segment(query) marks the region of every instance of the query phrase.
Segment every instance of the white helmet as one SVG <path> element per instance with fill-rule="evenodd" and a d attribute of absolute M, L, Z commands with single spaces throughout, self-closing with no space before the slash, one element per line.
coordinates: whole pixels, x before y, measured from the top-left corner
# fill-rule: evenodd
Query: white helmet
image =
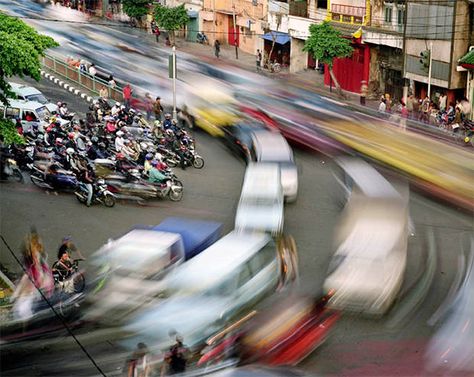
<path fill-rule="evenodd" d="M 72 148 L 67 148 L 66 151 L 67 154 L 71 155 L 75 153 L 75 150 Z"/>
<path fill-rule="evenodd" d="M 116 107 L 120 107 L 121 104 L 118 102 L 116 102 L 115 105 Z"/>
<path fill-rule="evenodd" d="M 116 134 L 116 135 L 120 137 L 124 135 L 125 134 L 121 131 L 117 131 Z"/>

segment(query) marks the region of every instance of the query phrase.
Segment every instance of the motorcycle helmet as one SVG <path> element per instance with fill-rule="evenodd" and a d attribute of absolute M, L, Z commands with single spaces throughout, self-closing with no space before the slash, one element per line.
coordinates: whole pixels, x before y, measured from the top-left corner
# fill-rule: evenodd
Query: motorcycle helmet
<path fill-rule="evenodd" d="M 121 105 L 120 108 L 121 110 L 125 110 L 126 107 L 123 105 Z"/>
<path fill-rule="evenodd" d="M 159 161 L 157 160 L 152 160 L 151 163 L 152 166 L 156 167 L 158 165 Z"/>
<path fill-rule="evenodd" d="M 75 152 L 76 151 L 72 148 L 67 148 L 66 151 L 67 154 L 70 155 L 74 154 Z"/>
<path fill-rule="evenodd" d="M 127 145 L 131 143 L 131 141 L 127 139 L 124 139 L 124 144 Z"/>
<path fill-rule="evenodd" d="M 98 185 L 105 185 L 105 181 L 102 177 L 101 179 L 98 179 L 97 182 Z"/>
<path fill-rule="evenodd" d="M 98 100 L 93 100 L 92 103 L 93 105 L 97 105 L 98 104 Z"/>
<path fill-rule="evenodd" d="M 131 114 L 135 114 L 136 113 L 136 109 L 135 111 L 133 108 L 129 110 L 130 115 Z"/>
<path fill-rule="evenodd" d="M 97 143 L 99 139 L 98 138 L 97 136 L 92 136 L 91 139 L 92 144 L 93 143 Z"/>
<path fill-rule="evenodd" d="M 116 158 L 118 160 L 123 160 L 125 158 L 124 154 L 120 153 L 117 153 Z"/>
<path fill-rule="evenodd" d="M 60 107 L 62 106 L 62 103 L 61 102 L 57 102 L 57 106 Z"/>
<path fill-rule="evenodd" d="M 116 102 L 115 105 L 116 107 L 120 107 L 122 105 L 118 102 Z"/>
<path fill-rule="evenodd" d="M 153 156 L 154 157 L 152 153 L 147 153 L 145 157 L 146 160 L 148 161 L 153 160 Z"/>
<path fill-rule="evenodd" d="M 56 123 L 57 119 L 54 115 L 53 118 L 52 116 L 50 120 L 51 122 L 52 123 Z"/>
<path fill-rule="evenodd" d="M 68 138 L 70 139 L 74 139 L 75 134 L 73 132 L 69 132 L 71 133 L 68 133 Z"/>
<path fill-rule="evenodd" d="M 67 103 L 63 102 L 61 105 L 61 107 L 66 107 L 67 105 Z"/>
<path fill-rule="evenodd" d="M 121 131 L 117 131 L 116 135 L 119 137 L 123 136 L 124 134 L 125 133 Z"/>

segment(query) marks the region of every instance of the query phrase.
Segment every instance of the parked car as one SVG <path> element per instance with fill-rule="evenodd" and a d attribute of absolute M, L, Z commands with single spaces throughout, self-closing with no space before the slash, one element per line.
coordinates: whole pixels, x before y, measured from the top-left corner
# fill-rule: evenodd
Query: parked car
<path fill-rule="evenodd" d="M 193 353 L 202 349 L 207 338 L 223 328 L 238 315 L 251 309 L 255 303 L 274 290 L 294 280 L 297 274 L 296 247 L 291 237 L 282 237 L 274 241 L 270 236 L 263 233 L 249 233 L 232 231 L 194 258 L 178 267 L 164 279 L 166 288 L 162 296 L 162 301 L 144 310 L 129 320 L 125 329 L 130 335 L 121 343 L 132 350 L 138 341 L 144 342 L 151 348 L 162 350 L 166 349 L 175 341 L 168 336 L 172 333 L 179 333 Z"/>
<path fill-rule="evenodd" d="M 53 103 L 44 96 L 42 92 L 32 86 L 28 86 L 21 84 L 10 82 L 11 90 L 16 95 L 16 99 L 21 100 L 29 101 L 38 102 L 46 106 L 50 113 L 55 114 L 58 110 L 57 105 Z"/>
<path fill-rule="evenodd" d="M 93 263 L 100 270 L 95 294 L 91 296 L 92 305 L 89 311 L 89 318 L 100 318 L 104 316 L 103 320 L 116 322 L 124 316 L 129 314 L 163 290 L 162 281 L 164 276 L 186 260 L 195 256 L 219 239 L 221 234 L 222 224 L 215 222 L 172 217 L 166 219 L 155 227 L 143 227 L 132 230 L 116 240 L 110 241 L 94 254 Z"/>
<path fill-rule="evenodd" d="M 351 179 L 345 182 L 351 182 L 346 191 L 348 199 L 335 235 L 335 245 L 336 251 L 330 263 L 327 277 L 324 283 L 324 291 L 333 293 L 329 303 L 330 307 L 376 315 L 383 315 L 395 300 L 403 282 L 407 256 L 407 248 L 409 229 L 408 190 L 405 186 L 395 187 L 367 163 L 360 161 L 340 160 L 341 166 Z"/>
<path fill-rule="evenodd" d="M 268 232 L 274 235 L 280 234 L 283 230 L 284 220 L 284 199 L 281 181 L 279 165 L 274 163 L 252 163 L 247 166 L 240 198 L 236 212 L 235 221 L 235 229 L 242 230 L 254 230 Z"/>
<path fill-rule="evenodd" d="M 251 154 L 255 162 L 267 162 L 276 163 L 280 166 L 281 174 L 281 184 L 283 188 L 283 193 L 286 201 L 291 202 L 296 201 L 298 188 L 298 169 L 295 163 L 292 149 L 290 147 L 284 137 L 279 133 L 271 131 L 262 131 L 253 132 Z"/>

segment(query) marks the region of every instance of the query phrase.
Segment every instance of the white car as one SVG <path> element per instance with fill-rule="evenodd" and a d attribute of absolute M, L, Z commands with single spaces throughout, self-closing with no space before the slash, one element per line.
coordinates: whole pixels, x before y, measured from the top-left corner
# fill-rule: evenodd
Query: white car
<path fill-rule="evenodd" d="M 350 194 L 335 235 L 336 250 L 329 267 L 329 272 L 324 284 L 325 291 L 333 293 L 329 303 L 334 308 L 342 309 L 376 315 L 382 315 L 387 311 L 397 296 L 403 282 L 407 258 L 407 246 L 409 230 L 408 195 L 403 186 L 397 189 L 369 165 L 361 161 L 353 162 L 345 160 L 340 164 L 352 180 Z"/>
<path fill-rule="evenodd" d="M 240 230 L 254 230 L 268 232 L 275 235 L 279 234 L 283 231 L 284 219 L 284 200 L 280 174 L 280 168 L 278 164 L 251 163 L 247 167 L 235 219 L 235 229 Z"/>
<path fill-rule="evenodd" d="M 164 278 L 166 286 L 162 301 L 154 306 L 145 310 L 130 320 L 125 330 L 133 335 L 122 343 L 129 348 L 135 347 L 137 341 L 145 342 L 148 346 L 163 350 L 175 341 L 167 335 L 176 331 L 183 336 L 186 344 L 193 350 L 203 345 L 206 338 L 221 330 L 229 322 L 241 313 L 251 310 L 254 304 L 266 295 L 276 289 L 279 284 L 287 282 L 295 277 L 296 266 L 289 261 L 296 260 L 296 247 L 286 237 L 274 242 L 270 236 L 263 233 L 244 233 L 232 231 L 200 254 L 178 267 Z"/>
<path fill-rule="evenodd" d="M 28 86 L 21 84 L 10 82 L 11 90 L 14 94 L 15 93 L 18 100 L 22 100 L 29 101 L 38 102 L 45 106 L 49 112 L 53 114 L 57 113 L 58 109 L 56 104 L 52 103 L 37 89 L 31 86 Z"/>
<path fill-rule="evenodd" d="M 268 162 L 280 164 L 281 178 L 281 182 L 283 189 L 283 193 L 286 201 L 293 202 L 297 200 L 298 184 L 298 170 L 294 160 L 293 152 L 285 138 L 278 132 L 263 130 L 253 132 L 251 152 L 254 161 L 259 162 Z"/>

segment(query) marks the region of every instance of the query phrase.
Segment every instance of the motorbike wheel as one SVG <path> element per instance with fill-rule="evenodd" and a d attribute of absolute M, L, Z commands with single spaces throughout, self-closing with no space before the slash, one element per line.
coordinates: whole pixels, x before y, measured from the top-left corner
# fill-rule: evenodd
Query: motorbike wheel
<path fill-rule="evenodd" d="M 111 195 L 105 195 L 103 202 L 105 206 L 110 208 L 114 206 L 116 202 L 115 197 Z"/>
<path fill-rule="evenodd" d="M 273 66 L 273 72 L 278 73 L 281 71 L 281 65 L 279 63 L 275 63 Z"/>
<path fill-rule="evenodd" d="M 204 165 L 204 161 L 202 157 L 198 156 L 196 156 L 193 161 L 193 167 L 197 169 L 202 169 Z"/>
<path fill-rule="evenodd" d="M 176 191 L 170 190 L 169 193 L 169 197 L 171 201 L 180 201 L 182 199 L 183 195 L 183 190 Z"/>
<path fill-rule="evenodd" d="M 44 188 L 44 182 L 42 178 L 40 178 L 33 174 L 30 175 L 30 180 L 31 180 L 33 184 L 41 188 Z"/>
<path fill-rule="evenodd" d="M 20 183 L 24 183 L 24 178 L 20 170 L 14 170 L 12 175 L 17 182 Z"/>
<path fill-rule="evenodd" d="M 78 196 L 77 194 L 75 195 L 77 199 L 80 203 L 85 204 L 87 201 L 87 199 L 83 196 L 79 194 Z"/>
<path fill-rule="evenodd" d="M 181 181 L 176 179 L 176 180 L 173 181 L 173 183 L 174 185 L 182 188 L 184 187 L 182 182 Z"/>
<path fill-rule="evenodd" d="M 73 279 L 74 293 L 82 293 L 85 287 L 85 279 L 84 275 L 80 272 L 79 272 L 75 274 L 74 273 Z"/>

